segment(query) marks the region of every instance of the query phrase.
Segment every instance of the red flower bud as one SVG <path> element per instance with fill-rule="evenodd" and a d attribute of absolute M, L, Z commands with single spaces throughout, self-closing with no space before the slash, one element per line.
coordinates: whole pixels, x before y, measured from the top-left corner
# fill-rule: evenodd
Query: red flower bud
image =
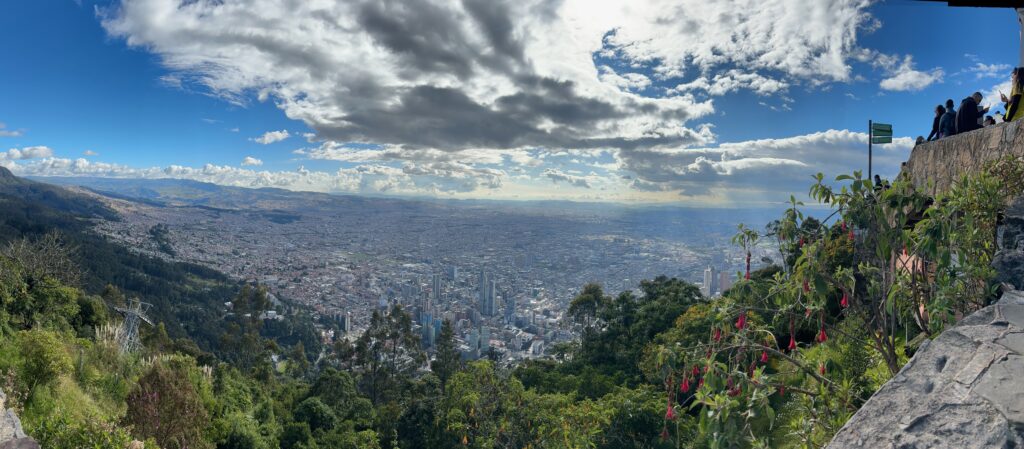
<path fill-rule="evenodd" d="M 699 379 L 697 387 L 698 390 L 702 388 L 704 385 L 704 378 L 700 378 L 702 379 Z"/>
<path fill-rule="evenodd" d="M 667 441 L 669 437 L 669 432 L 668 434 L 667 426 L 665 427 L 663 427 L 663 429 L 660 435 L 661 440 L 663 441 Z"/>
<path fill-rule="evenodd" d="M 820 375 L 824 376 L 826 372 L 826 368 L 824 363 L 820 363 L 822 364 L 819 364 L 819 371 Z"/>
<path fill-rule="evenodd" d="M 845 308 L 849 307 L 849 305 L 848 296 L 846 292 L 844 292 L 840 303 L 841 307 Z"/>
<path fill-rule="evenodd" d="M 817 340 L 819 343 L 823 343 L 828 340 L 828 338 L 824 327 L 822 327 L 819 332 L 818 337 L 817 335 Z"/>
<path fill-rule="evenodd" d="M 681 383 L 680 387 L 680 391 L 683 393 L 688 393 L 690 389 L 690 382 L 688 378 L 687 378 Z"/>
<path fill-rule="evenodd" d="M 803 291 L 806 293 L 810 292 L 810 286 L 808 281 L 804 279 L 803 284 Z"/>
<path fill-rule="evenodd" d="M 694 365 L 692 369 L 692 375 L 695 379 L 699 374 L 699 371 L 698 366 Z"/>
<path fill-rule="evenodd" d="M 722 334 L 721 329 L 717 328 L 714 331 L 713 335 L 713 339 L 717 342 L 721 340 L 721 338 Z"/>
<path fill-rule="evenodd" d="M 673 408 L 670 401 L 669 403 L 666 410 L 665 419 L 670 421 L 675 419 L 676 418 L 674 410 L 674 406 Z"/>
<path fill-rule="evenodd" d="M 766 351 L 762 351 L 762 354 L 760 360 L 761 363 L 767 363 L 769 359 L 768 360 L 768 355 Z"/>
<path fill-rule="evenodd" d="M 739 316 L 735 324 L 736 328 L 740 330 L 744 329 L 746 324 L 746 312 L 742 312 Z"/>
<path fill-rule="evenodd" d="M 791 351 L 795 350 L 797 347 L 797 345 L 795 341 L 795 337 L 791 336 L 791 339 L 788 348 Z"/>

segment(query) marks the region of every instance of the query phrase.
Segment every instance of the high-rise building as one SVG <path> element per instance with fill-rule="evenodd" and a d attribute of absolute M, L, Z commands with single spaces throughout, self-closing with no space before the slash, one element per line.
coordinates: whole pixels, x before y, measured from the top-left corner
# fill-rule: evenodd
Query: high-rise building
<path fill-rule="evenodd" d="M 716 294 L 718 281 L 715 269 L 709 265 L 704 271 L 703 282 L 701 289 L 702 294 L 708 297 L 711 297 Z"/>
<path fill-rule="evenodd" d="M 455 265 L 450 265 L 446 267 L 446 273 L 448 278 L 453 282 L 455 282 L 458 276 L 458 267 Z"/>
<path fill-rule="evenodd" d="M 478 277 L 479 285 L 479 289 L 478 298 L 480 314 L 489 317 L 493 316 L 496 312 L 495 304 L 496 288 L 496 282 L 491 277 L 489 273 L 481 270 Z"/>
<path fill-rule="evenodd" d="M 439 303 L 441 298 L 442 290 L 442 276 L 439 274 L 434 274 L 432 280 L 432 292 L 434 301 Z"/>
<path fill-rule="evenodd" d="M 515 299 L 513 295 L 507 292 L 505 293 L 504 300 L 504 318 L 506 324 L 513 324 L 514 320 L 515 312 Z"/>
<path fill-rule="evenodd" d="M 718 286 L 718 290 L 719 294 L 723 293 L 731 287 L 732 283 L 732 278 L 731 273 L 727 271 L 724 271 L 719 274 Z"/>

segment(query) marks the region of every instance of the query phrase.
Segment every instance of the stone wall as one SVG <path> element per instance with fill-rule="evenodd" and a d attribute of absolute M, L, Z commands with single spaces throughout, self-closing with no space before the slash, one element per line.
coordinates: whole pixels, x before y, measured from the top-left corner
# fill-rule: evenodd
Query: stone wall
<path fill-rule="evenodd" d="M 914 148 L 908 161 L 906 169 L 914 183 L 919 189 L 933 195 L 946 191 L 952 183 L 964 174 L 977 171 L 990 161 L 998 159 L 1007 154 L 1024 155 L 1024 132 L 1018 132 L 1021 121 L 997 125 L 919 145 Z"/>
<path fill-rule="evenodd" d="M 39 449 L 39 445 L 24 433 L 19 419 L 15 413 L 11 410 L 4 410 L 6 397 L 0 390 L 0 449 Z"/>
<path fill-rule="evenodd" d="M 973 314 L 922 347 L 899 373 L 872 396 L 835 436 L 827 448 L 876 448 L 923 449 L 1024 448 L 1024 293 L 1012 290 L 1003 295 L 1000 301 Z"/>

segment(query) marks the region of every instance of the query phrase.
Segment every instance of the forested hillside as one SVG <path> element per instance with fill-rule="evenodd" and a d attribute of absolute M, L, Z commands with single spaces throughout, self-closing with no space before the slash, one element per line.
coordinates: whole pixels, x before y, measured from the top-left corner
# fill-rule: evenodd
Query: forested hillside
<path fill-rule="evenodd" d="M 758 269 L 749 264 L 732 289 L 720 298 L 704 298 L 692 283 L 661 277 L 641 282 L 637 290 L 611 294 L 595 284 L 583 286 L 568 312 L 582 335 L 577 343 L 553 347 L 549 358 L 510 367 L 488 361 L 462 362 L 450 323 L 445 323 L 432 358 L 422 350 L 410 318 L 399 305 L 374 315 L 367 331 L 352 342 L 343 340 L 322 352 L 306 338 L 302 319 L 271 329 L 257 316 L 270 305 L 264 289 L 230 283 L 215 272 L 136 256 L 90 233 L 82 208 L 71 214 L 54 208 L 66 202 L 87 201 L 62 191 L 34 199 L 30 190 L 2 196 L 4 245 L 0 257 L 0 380 L 29 434 L 48 447 L 124 448 L 133 438 L 162 448 L 645 448 L 820 447 L 927 340 L 961 316 L 987 304 L 995 295 L 991 262 L 997 219 L 1006 199 L 1024 191 L 1024 162 L 1007 159 L 955 184 L 949 193 L 933 199 L 919 193 L 903 178 L 876 187 L 856 174 L 827 182 L 820 175 L 809 194 L 835 212 L 823 221 L 804 216 L 798 200 L 763 232 L 740 225 L 734 241 L 748 255 L 756 245 L 776 245 L 780 258 Z M 123 300 L 124 292 L 161 304 L 156 328 L 145 330 L 141 352 L 120 353 L 113 330 L 120 320 L 109 308 Z M 231 315 L 218 309 L 225 296 L 234 302 Z"/>

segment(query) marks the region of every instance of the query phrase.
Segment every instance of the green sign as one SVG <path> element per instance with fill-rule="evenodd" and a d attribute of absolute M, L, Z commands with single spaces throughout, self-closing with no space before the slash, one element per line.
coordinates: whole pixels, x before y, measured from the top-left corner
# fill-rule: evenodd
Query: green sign
<path fill-rule="evenodd" d="M 872 136 L 879 137 L 890 137 L 893 135 L 891 130 L 885 131 L 877 130 L 873 130 L 872 135 Z"/>
<path fill-rule="evenodd" d="M 892 124 L 874 123 L 871 126 L 872 134 L 878 135 L 884 133 L 888 133 L 888 136 L 892 134 Z"/>
<path fill-rule="evenodd" d="M 891 143 L 892 141 L 892 137 L 893 136 L 890 135 L 886 136 L 872 136 L 871 141 L 872 144 L 880 144 Z"/>

